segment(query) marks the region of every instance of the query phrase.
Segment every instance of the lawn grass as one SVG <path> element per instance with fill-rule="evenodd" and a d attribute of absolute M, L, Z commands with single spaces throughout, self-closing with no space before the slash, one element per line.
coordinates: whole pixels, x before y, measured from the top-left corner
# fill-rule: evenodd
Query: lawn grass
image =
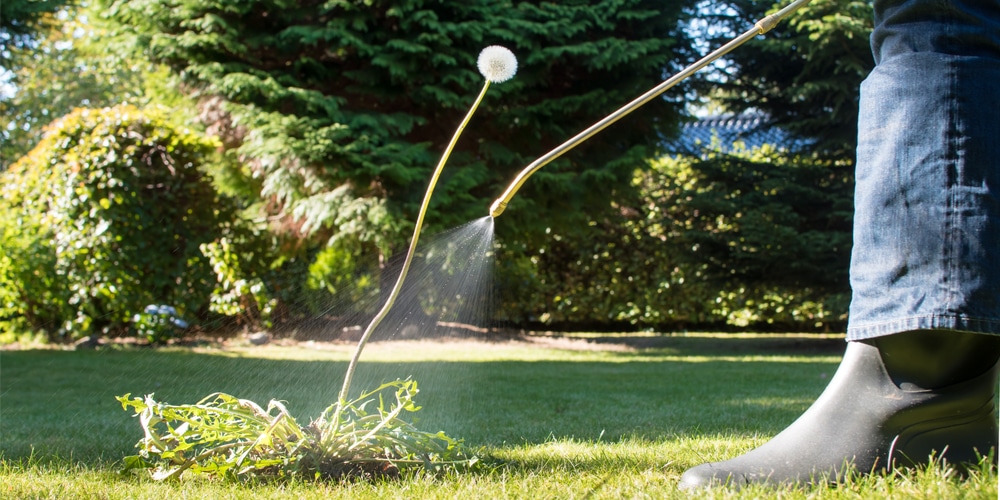
<path fill-rule="evenodd" d="M 137 421 L 114 400 L 114 395 L 155 393 L 158 401 L 189 404 L 219 390 L 264 404 L 271 398 L 283 400 L 295 417 L 305 424 L 335 400 L 352 346 L 276 346 L 216 349 L 107 349 L 95 351 L 26 350 L 0 352 L 0 496 L 7 498 L 569 498 L 686 498 L 692 495 L 675 490 L 680 473 L 694 464 L 731 457 L 762 443 L 797 417 L 824 388 L 840 360 L 841 341 L 778 337 L 721 338 L 712 336 L 678 336 L 631 343 L 653 347 L 627 350 L 577 350 L 581 343 L 552 342 L 553 348 L 506 342 L 392 342 L 372 344 L 366 351 L 354 383 L 356 392 L 396 378 L 412 377 L 420 383 L 418 428 L 464 439 L 466 447 L 483 460 L 476 470 L 436 477 L 416 476 L 388 482 L 332 484 L 299 482 L 247 485 L 192 479 L 160 484 L 142 476 L 118 476 L 117 465 L 142 435 Z M 886 477 L 862 478 L 842 486 L 779 492 L 784 498 L 997 498 L 997 474 L 990 467 L 960 479 L 943 465 Z M 760 498 L 777 492 L 753 489 L 736 492 L 720 489 L 708 493 L 719 498 Z"/>

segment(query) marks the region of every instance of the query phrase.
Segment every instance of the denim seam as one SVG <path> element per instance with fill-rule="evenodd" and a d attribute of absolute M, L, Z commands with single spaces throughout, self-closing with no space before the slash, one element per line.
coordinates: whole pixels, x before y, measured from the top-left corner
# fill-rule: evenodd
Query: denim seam
<path fill-rule="evenodd" d="M 957 72 L 954 65 L 947 65 L 947 73 L 949 92 L 949 96 L 944 103 L 947 108 L 947 121 L 946 154 L 948 169 L 945 188 L 948 193 L 947 200 L 946 217 L 943 249 L 945 253 L 942 257 L 945 261 L 946 271 L 944 277 L 946 281 L 946 290 L 945 309 L 954 309 L 956 304 L 960 300 L 957 285 L 961 280 L 960 274 L 962 265 L 956 260 L 961 258 L 961 242 L 962 236 L 958 234 L 957 228 L 961 227 L 961 211 L 958 207 L 959 203 L 957 186 L 962 184 L 961 148 L 958 143 L 961 139 L 958 134 L 957 102 L 955 96 L 958 89 L 958 81 Z M 944 28 L 949 32 L 952 26 L 949 22 Z"/>

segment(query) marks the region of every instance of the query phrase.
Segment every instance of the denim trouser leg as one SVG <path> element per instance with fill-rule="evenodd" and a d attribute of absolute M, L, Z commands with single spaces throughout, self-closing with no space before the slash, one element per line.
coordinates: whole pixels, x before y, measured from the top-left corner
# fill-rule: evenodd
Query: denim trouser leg
<path fill-rule="evenodd" d="M 990 0 L 960 1 L 876 1 L 876 28 L 871 38 L 877 65 L 861 87 L 853 252 L 851 266 L 852 299 L 847 339 L 858 340 L 918 329 L 949 329 L 1000 335 L 1000 2 Z"/>

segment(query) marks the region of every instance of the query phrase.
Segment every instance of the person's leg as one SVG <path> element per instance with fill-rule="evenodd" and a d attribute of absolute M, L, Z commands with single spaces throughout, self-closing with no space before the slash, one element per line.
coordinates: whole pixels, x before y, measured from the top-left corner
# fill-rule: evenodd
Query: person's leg
<path fill-rule="evenodd" d="M 959 12 L 958 3 L 933 0 L 876 1 L 876 26 L 871 39 L 877 65 L 862 85 L 859 112 L 853 247 L 850 274 L 852 291 L 847 340 L 858 340 L 918 329 L 947 329 L 996 334 L 1000 333 L 1000 268 L 995 253 L 1000 246 L 1000 63 L 1000 0 L 975 1 L 977 8 Z"/>
<path fill-rule="evenodd" d="M 877 66 L 863 84 L 860 107 L 854 245 L 851 266 L 852 300 L 846 353 L 839 369 L 821 396 L 799 419 L 765 445 L 735 459 L 696 466 L 682 475 L 680 487 L 691 488 L 715 484 L 792 483 L 840 479 L 849 470 L 866 473 L 897 465 L 925 464 L 932 452 L 953 462 L 969 461 L 997 447 L 997 412 L 994 403 L 1000 353 L 1000 261 L 992 254 L 1000 248 L 1000 53 L 1000 3 L 992 0 L 974 2 L 917 0 L 875 1 L 876 27 L 871 38 Z"/>

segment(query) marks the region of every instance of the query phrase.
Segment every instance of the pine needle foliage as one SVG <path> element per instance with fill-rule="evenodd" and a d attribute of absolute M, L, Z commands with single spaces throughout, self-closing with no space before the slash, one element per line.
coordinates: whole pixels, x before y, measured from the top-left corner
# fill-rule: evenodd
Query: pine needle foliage
<path fill-rule="evenodd" d="M 724 69 L 713 74 L 703 74 L 699 87 L 704 93 L 713 95 L 727 111 L 738 113 L 749 110 L 763 111 L 773 124 L 798 135 L 816 140 L 815 150 L 834 158 L 853 158 L 856 145 L 859 85 L 874 66 L 869 40 L 873 24 L 872 0 L 813 0 L 763 37 L 749 41 L 745 47 L 731 53 Z M 701 8 L 715 14 L 706 16 L 705 21 L 710 27 L 709 45 L 717 44 L 780 6 L 770 0 L 706 0 Z"/>
<path fill-rule="evenodd" d="M 650 0 L 603 0 L 595 2 L 521 2 L 474 0 L 461 2 L 308 0 L 290 1 L 260 0 L 235 3 L 219 0 L 108 0 L 106 12 L 152 60 L 168 65 L 207 106 L 215 106 L 213 127 L 264 182 L 258 195 L 286 217 L 286 226 L 320 242 L 348 238 L 375 244 L 384 252 L 402 247 L 433 163 L 481 82 L 473 58 L 484 45 L 499 44 L 512 49 L 521 63 L 518 79 L 493 93 L 453 154 L 451 171 L 442 180 L 427 222 L 429 231 L 440 231 L 483 215 L 503 184 L 530 161 L 655 84 L 685 61 L 685 36 L 677 23 L 687 2 L 662 3 Z M 540 174 L 512 209 L 505 230 L 544 236 L 544 226 L 562 221 L 584 221 L 587 211 L 605 208 L 614 188 L 628 189 L 631 168 L 654 151 L 678 120 L 678 105 L 665 100 L 655 102 Z"/>

